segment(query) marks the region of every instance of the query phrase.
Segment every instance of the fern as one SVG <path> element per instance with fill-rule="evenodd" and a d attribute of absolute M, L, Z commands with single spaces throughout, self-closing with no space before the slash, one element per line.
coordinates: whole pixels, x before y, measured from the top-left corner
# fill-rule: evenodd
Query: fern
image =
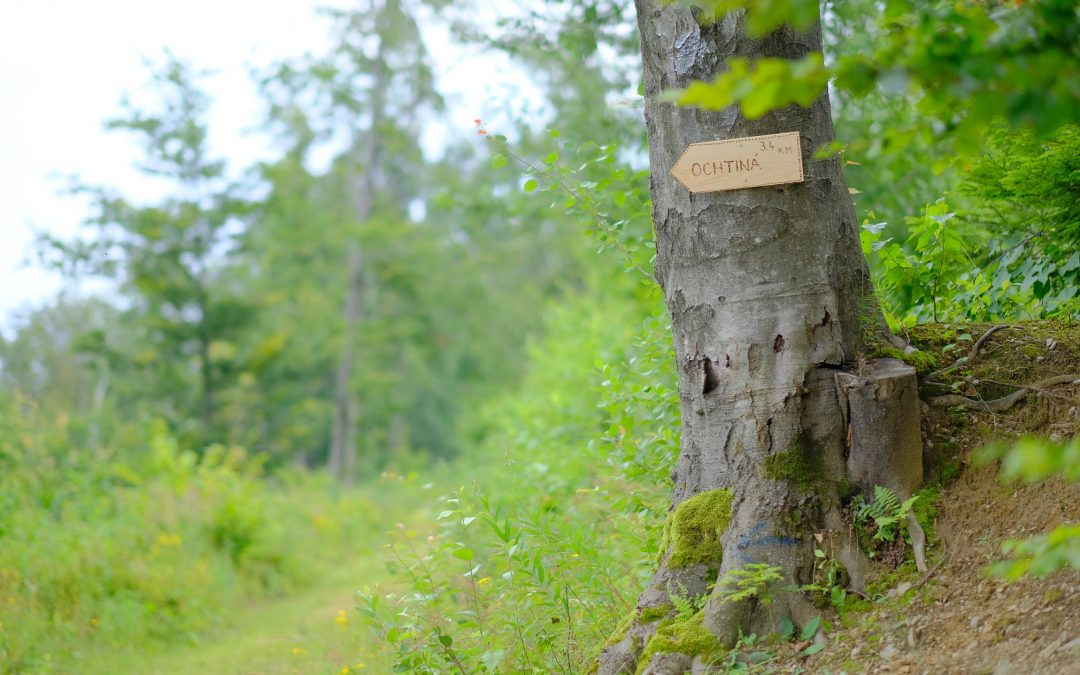
<path fill-rule="evenodd" d="M 704 607 L 706 596 L 704 595 L 695 596 L 689 593 L 685 587 L 680 582 L 678 593 L 669 584 L 668 589 L 669 597 L 676 610 L 676 622 L 680 622 L 688 620 Z"/>
<path fill-rule="evenodd" d="M 740 568 L 730 570 L 719 583 L 722 603 L 737 602 L 753 597 L 758 597 L 762 604 L 770 604 L 771 600 L 768 594 L 762 594 L 770 585 L 783 580 L 781 568 L 763 563 L 749 563 Z"/>
<path fill-rule="evenodd" d="M 869 503 L 857 502 L 855 511 L 856 519 L 861 522 L 873 521 L 876 527 L 874 539 L 880 541 L 893 541 L 903 530 L 903 524 L 908 514 L 919 497 L 915 495 L 901 503 L 897 495 L 891 489 L 879 485 L 874 488 L 874 500 Z"/>

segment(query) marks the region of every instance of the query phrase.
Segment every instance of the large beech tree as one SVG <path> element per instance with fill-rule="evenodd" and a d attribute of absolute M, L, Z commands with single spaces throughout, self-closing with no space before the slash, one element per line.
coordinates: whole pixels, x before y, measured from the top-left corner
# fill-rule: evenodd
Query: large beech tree
<path fill-rule="evenodd" d="M 786 26 L 760 39 L 748 37 L 742 11 L 705 23 L 690 8 L 648 0 L 636 0 L 642 48 L 656 246 L 656 275 L 670 311 L 678 372 L 682 427 L 681 452 L 674 475 L 674 493 L 659 569 L 637 604 L 637 618 L 623 640 L 602 653 L 599 672 L 682 672 L 694 665 L 695 654 L 666 653 L 648 645 L 673 593 L 699 595 L 716 585 L 704 609 L 703 625 L 725 646 L 733 645 L 739 632 L 769 628 L 785 616 L 804 626 L 815 616 L 813 606 L 795 588 L 812 580 L 815 533 L 831 530 L 836 554 L 859 586 L 866 561 L 840 522 L 840 500 L 849 490 L 855 446 L 887 439 L 907 446 L 915 467 L 888 467 L 867 459 L 872 468 L 854 481 L 857 489 L 873 489 L 863 483 L 883 482 L 907 493 L 921 477 L 916 401 L 910 388 L 901 395 L 871 377 L 914 379 L 904 364 L 865 361 L 869 348 L 884 332 L 859 242 L 855 212 L 837 158 L 817 159 L 814 153 L 835 138 L 827 94 L 806 107 L 792 105 L 749 120 L 734 106 L 715 112 L 668 103 L 661 93 L 715 77 L 730 59 L 773 57 L 795 60 L 822 49 L 820 28 L 798 31 Z M 669 175 L 673 165 L 690 143 L 794 131 L 801 133 L 805 180 L 801 183 L 694 195 Z M 785 579 L 770 590 L 771 604 L 725 601 L 722 579 L 731 571 L 756 562 L 777 566 Z M 861 419 L 849 400 L 879 407 L 896 393 L 901 399 L 871 423 Z M 850 382 L 836 375 L 854 369 Z"/>

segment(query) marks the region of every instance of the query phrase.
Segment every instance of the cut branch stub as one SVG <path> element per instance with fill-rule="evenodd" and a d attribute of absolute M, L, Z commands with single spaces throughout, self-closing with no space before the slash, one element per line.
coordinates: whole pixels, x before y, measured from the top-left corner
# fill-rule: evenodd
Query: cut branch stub
<path fill-rule="evenodd" d="M 877 359 L 868 362 L 862 373 L 835 373 L 840 401 L 848 428 L 848 447 L 847 470 L 848 478 L 866 497 L 872 498 L 875 485 L 887 486 L 902 499 L 909 497 L 919 488 L 923 479 L 923 449 L 920 424 L 920 405 L 917 393 L 916 369 L 896 359 Z"/>

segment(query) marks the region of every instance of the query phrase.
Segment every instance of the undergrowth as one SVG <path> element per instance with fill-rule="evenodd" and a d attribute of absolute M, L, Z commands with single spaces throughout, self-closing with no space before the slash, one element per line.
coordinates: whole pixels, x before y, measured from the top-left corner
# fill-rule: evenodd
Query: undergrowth
<path fill-rule="evenodd" d="M 172 644 L 194 644 L 225 619 L 236 606 L 254 598 L 277 596 L 307 586 L 374 530 L 375 496 L 342 491 L 324 477 L 293 470 L 267 475 L 259 460 L 235 448 L 213 446 L 200 453 L 182 449 L 161 424 L 145 430 L 148 448 L 90 450 L 71 447 L 62 421 L 47 418 L 26 400 L 13 399 L 0 412 L 0 673 L 77 672 L 79 661 L 97 654 Z"/>
<path fill-rule="evenodd" d="M 667 473 L 676 451 L 671 428 L 677 416 L 673 384 L 666 382 L 669 356 L 657 334 L 667 325 L 647 308 L 653 302 L 615 302 L 616 294 L 639 293 L 632 286 L 609 290 L 608 297 L 549 308 L 547 337 L 529 348 L 531 366 L 518 397 L 498 402 L 480 414 L 503 422 L 480 457 L 472 457 L 470 481 L 430 504 L 434 527 L 403 525 L 394 532 L 388 549 L 397 583 L 363 590 L 360 609 L 379 638 L 392 650 L 398 669 L 413 672 L 578 672 L 586 669 L 612 631 L 634 610 L 637 594 L 649 575 L 667 505 Z M 612 307 L 626 307 L 620 321 L 611 320 Z M 598 303 L 607 306 L 606 315 L 597 311 Z"/>

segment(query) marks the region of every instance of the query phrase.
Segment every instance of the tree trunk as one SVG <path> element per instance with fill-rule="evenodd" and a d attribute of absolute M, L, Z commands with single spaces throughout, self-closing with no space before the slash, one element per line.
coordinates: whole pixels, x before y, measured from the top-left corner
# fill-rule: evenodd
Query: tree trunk
<path fill-rule="evenodd" d="M 335 377 L 335 412 L 331 439 L 330 472 L 346 482 L 354 481 L 357 463 L 357 450 L 356 435 L 361 405 L 351 387 L 359 328 L 364 318 L 365 298 L 373 292 L 375 276 L 366 269 L 362 246 L 354 240 L 348 243 L 347 284 L 344 311 L 344 331 L 342 349 Z M 376 176 L 380 145 L 375 132 L 370 131 L 364 145 L 363 174 L 353 181 L 354 217 L 361 226 L 370 218 L 373 207 L 374 193 L 377 188 Z"/>
<path fill-rule="evenodd" d="M 201 418 L 203 433 L 203 443 L 209 443 L 213 437 L 213 421 L 215 409 L 214 396 L 213 366 L 210 353 L 211 339 L 210 330 L 208 324 L 206 302 L 202 302 L 200 307 L 202 316 L 199 327 L 200 380 L 201 388 Z"/>
<path fill-rule="evenodd" d="M 333 420 L 329 466 L 331 474 L 347 482 L 355 478 L 351 473 L 355 465 L 356 442 L 355 437 L 359 405 L 352 392 L 352 384 L 358 328 L 363 316 L 362 306 L 364 270 L 362 249 L 357 242 L 350 242 L 347 256 L 347 283 L 344 310 L 344 329 L 341 352 L 335 374 L 334 416 Z"/>
<path fill-rule="evenodd" d="M 809 108 L 791 106 L 748 121 L 735 106 L 716 113 L 662 102 L 660 92 L 717 76 L 732 57 L 797 59 L 821 49 L 820 27 L 801 34 L 786 27 L 762 39 L 746 38 L 741 11 L 708 25 L 699 25 L 691 9 L 650 0 L 636 0 L 642 46 L 657 258 L 655 272 L 670 311 L 679 375 L 682 439 L 662 560 L 652 583 L 639 600 L 638 611 L 669 606 L 671 593 L 700 594 L 732 570 L 753 562 L 779 566 L 786 580 L 770 589 L 771 605 L 754 601 L 725 602 L 720 583 L 705 606 L 704 624 L 725 646 L 733 645 L 739 633 L 771 627 L 785 615 L 800 626 L 815 614 L 803 595 L 786 589 L 813 581 L 814 534 L 829 527 L 840 528 L 839 499 L 846 490 L 845 431 L 834 374 L 864 351 L 863 328 L 882 324 L 857 235 L 855 212 L 837 158 L 815 160 L 814 151 L 834 140 L 829 101 L 825 93 Z M 802 183 L 694 195 L 669 175 L 673 165 L 690 143 L 794 131 L 801 132 L 805 179 Z M 643 621 L 639 620 L 622 642 L 601 655 L 600 672 L 614 673 L 632 669 L 654 627 Z M 854 542 L 844 539 L 837 556 L 854 568 L 866 566 Z"/>

